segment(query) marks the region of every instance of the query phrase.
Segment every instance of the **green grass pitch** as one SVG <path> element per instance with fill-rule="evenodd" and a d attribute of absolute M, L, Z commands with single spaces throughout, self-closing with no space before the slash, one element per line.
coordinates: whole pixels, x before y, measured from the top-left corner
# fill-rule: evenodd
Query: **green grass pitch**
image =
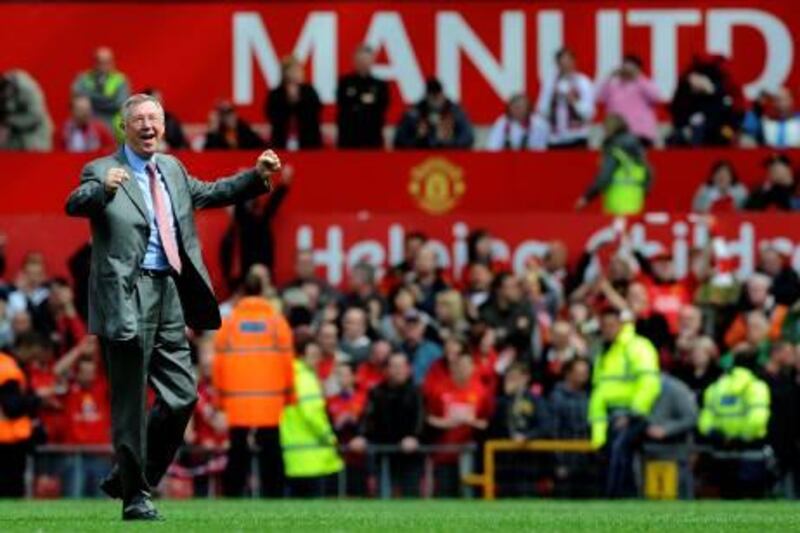
<path fill-rule="evenodd" d="M 209 532 L 232 533 L 241 531 L 374 532 L 412 531 L 419 532 L 450 531 L 454 532 L 471 531 L 548 532 L 559 531 L 624 532 L 667 531 L 692 532 L 742 531 L 762 533 L 766 531 L 800 531 L 800 502 L 618 502 L 503 501 L 499 502 L 469 501 L 285 501 L 227 500 L 164 501 L 156 503 L 167 521 L 160 523 L 121 523 L 119 504 L 111 501 L 68 500 L 48 501 L 0 501 L 0 532 L 99 532 L 145 530 L 156 532 Z"/>

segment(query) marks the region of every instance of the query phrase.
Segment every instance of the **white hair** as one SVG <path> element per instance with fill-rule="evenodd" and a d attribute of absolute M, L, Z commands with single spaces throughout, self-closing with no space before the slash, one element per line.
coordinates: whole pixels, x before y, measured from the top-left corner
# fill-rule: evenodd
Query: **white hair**
<path fill-rule="evenodd" d="M 153 102 L 159 110 L 163 120 L 164 116 L 164 110 L 159 100 L 151 95 L 140 93 L 131 95 L 128 99 L 126 99 L 121 108 L 121 116 L 123 124 L 126 124 L 134 108 L 146 102 Z"/>

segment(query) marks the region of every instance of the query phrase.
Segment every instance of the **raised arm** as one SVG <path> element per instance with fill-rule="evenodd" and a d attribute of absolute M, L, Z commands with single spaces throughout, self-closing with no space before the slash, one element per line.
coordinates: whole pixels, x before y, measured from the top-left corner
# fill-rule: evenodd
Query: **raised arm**
<path fill-rule="evenodd" d="M 200 209 L 227 206 L 269 192 L 271 188 L 270 176 L 281 169 L 281 163 L 276 154 L 269 149 L 260 155 L 253 169 L 230 177 L 220 179 L 213 182 L 204 182 L 190 176 L 183 165 L 179 163 L 187 184 L 194 208 Z"/>

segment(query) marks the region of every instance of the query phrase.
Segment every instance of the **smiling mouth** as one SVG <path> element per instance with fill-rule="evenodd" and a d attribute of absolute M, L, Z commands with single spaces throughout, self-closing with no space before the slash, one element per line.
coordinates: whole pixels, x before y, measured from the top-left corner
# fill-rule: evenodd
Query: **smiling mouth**
<path fill-rule="evenodd" d="M 140 133 L 138 137 L 139 137 L 140 140 L 149 141 L 147 140 L 152 140 L 156 138 L 156 136 L 155 132 L 146 132 L 144 133 Z"/>

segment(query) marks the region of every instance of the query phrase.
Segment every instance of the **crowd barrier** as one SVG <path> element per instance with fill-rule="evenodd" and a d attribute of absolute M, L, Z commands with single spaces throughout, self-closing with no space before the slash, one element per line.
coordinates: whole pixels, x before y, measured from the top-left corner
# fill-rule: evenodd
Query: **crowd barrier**
<path fill-rule="evenodd" d="M 603 487 L 601 457 L 588 441 L 543 439 L 520 442 L 509 440 L 488 440 L 481 446 L 475 443 L 460 445 L 422 445 L 411 455 L 394 445 L 370 445 L 363 454 L 353 454 L 346 446 L 340 449 L 347 465 L 336 477 L 335 497 L 371 497 L 383 499 L 406 497 L 434 498 L 440 495 L 439 478 L 433 457 L 448 453 L 458 457 L 451 465 L 457 473 L 458 491 L 450 497 L 494 499 L 512 497 L 594 498 L 603 496 Z M 658 500 L 693 499 L 695 494 L 708 495 L 707 481 L 703 476 L 695 477 L 697 458 L 759 460 L 770 466 L 775 462 L 770 446 L 755 450 L 719 451 L 703 445 L 664 445 L 650 442 L 645 444 L 635 458 L 634 469 L 640 497 Z M 27 477 L 28 495 L 38 497 L 79 496 L 101 496 L 95 486 L 111 467 L 111 446 L 40 445 L 29 462 Z M 179 453 L 160 488 L 162 495 L 171 498 L 202 497 L 215 498 L 221 496 L 221 476 L 225 466 L 225 449 L 186 446 Z M 564 454 L 585 456 L 577 482 L 556 479 L 556 465 Z M 400 464 L 394 461 L 402 456 L 419 459 L 418 478 L 413 480 L 412 494 L 405 493 L 401 476 L 408 473 L 394 470 Z M 776 481 L 774 495 L 789 498 L 796 497 L 792 474 Z M 254 475 L 249 481 L 250 495 L 259 495 L 259 479 Z M 258 459 L 254 454 L 251 472 L 258 472 Z M 196 461 L 187 467 L 185 459 L 190 456 Z M 87 492 L 86 487 L 96 488 Z"/>

